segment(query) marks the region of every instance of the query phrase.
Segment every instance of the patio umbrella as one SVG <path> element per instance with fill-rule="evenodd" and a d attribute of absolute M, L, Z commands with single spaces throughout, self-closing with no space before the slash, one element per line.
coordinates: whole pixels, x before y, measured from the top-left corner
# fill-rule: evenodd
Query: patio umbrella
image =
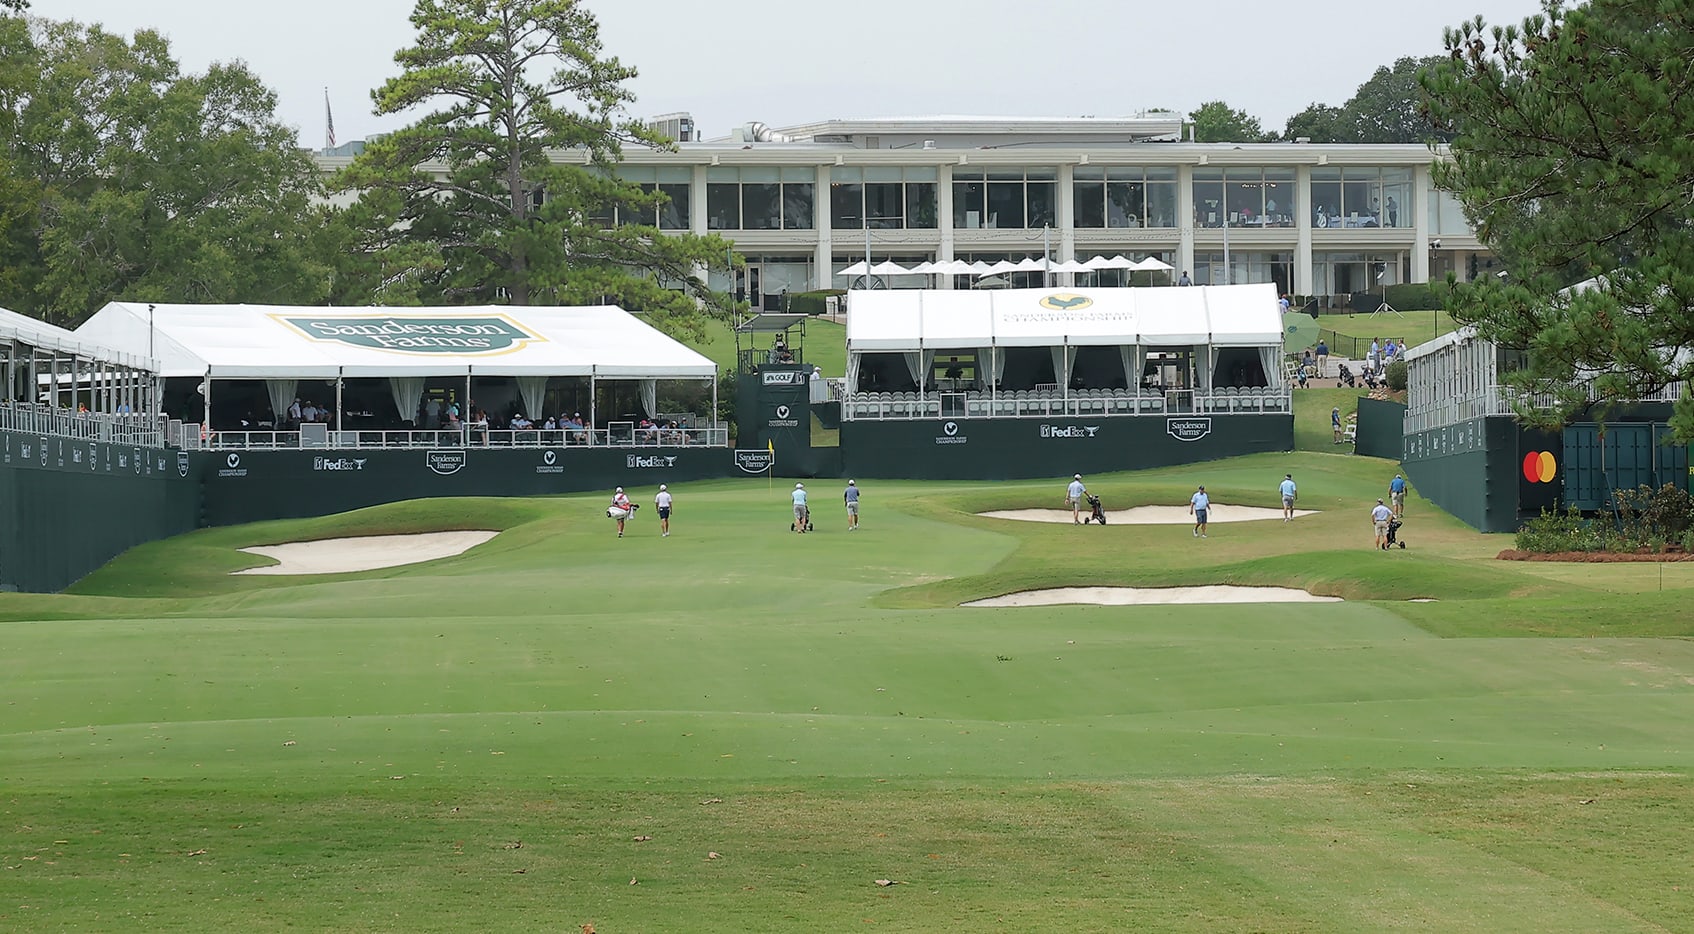
<path fill-rule="evenodd" d="M 939 264 L 932 261 L 925 261 L 913 267 L 908 271 L 913 274 L 935 274 L 942 271 L 937 268 Z"/>
<path fill-rule="evenodd" d="M 984 261 L 979 260 L 968 264 L 967 272 L 970 274 L 981 275 L 990 273 L 992 266 Z"/>
<path fill-rule="evenodd" d="M 935 272 L 950 275 L 967 275 L 973 272 L 972 264 L 966 261 L 956 259 L 936 264 Z"/>
<path fill-rule="evenodd" d="M 843 276 L 858 276 L 867 274 L 867 267 L 865 261 L 860 261 L 838 271 L 836 275 Z"/>
<path fill-rule="evenodd" d="M 1018 263 L 1008 260 L 1002 260 L 988 267 L 984 270 L 984 274 L 989 275 L 999 275 L 1011 272 L 1019 271 L 1020 267 Z"/>
<path fill-rule="evenodd" d="M 911 270 L 893 261 L 883 261 L 872 266 L 869 271 L 874 275 L 885 276 L 910 274 Z"/>
<path fill-rule="evenodd" d="M 1052 265 L 1052 271 L 1058 273 L 1085 273 L 1095 271 L 1094 268 L 1085 263 L 1074 260 L 1069 260 Z"/>
<path fill-rule="evenodd" d="M 1016 271 L 1027 272 L 1042 272 L 1048 270 L 1048 264 L 1046 258 L 1035 257 L 1031 257 L 1018 262 L 1015 267 Z"/>
<path fill-rule="evenodd" d="M 1155 258 L 1148 257 L 1134 263 L 1131 268 L 1140 271 L 1173 271 L 1174 267 Z"/>
<path fill-rule="evenodd" d="M 1114 260 L 1101 255 L 1096 255 L 1082 264 L 1090 271 L 1097 271 L 1118 268 L 1123 268 L 1118 266 L 1114 265 Z"/>

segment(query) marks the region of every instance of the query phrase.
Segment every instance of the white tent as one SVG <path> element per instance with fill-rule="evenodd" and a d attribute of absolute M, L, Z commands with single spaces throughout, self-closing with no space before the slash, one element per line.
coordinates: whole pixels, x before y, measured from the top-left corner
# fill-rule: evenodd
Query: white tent
<path fill-rule="evenodd" d="M 489 376 L 587 376 L 623 379 L 710 379 L 716 376 L 716 364 L 618 307 L 485 306 L 450 308 L 340 308 L 243 305 L 179 305 L 110 303 L 74 333 L 87 340 L 144 355 L 151 337 L 163 376 L 207 376 L 216 379 L 313 378 L 468 375 Z"/>

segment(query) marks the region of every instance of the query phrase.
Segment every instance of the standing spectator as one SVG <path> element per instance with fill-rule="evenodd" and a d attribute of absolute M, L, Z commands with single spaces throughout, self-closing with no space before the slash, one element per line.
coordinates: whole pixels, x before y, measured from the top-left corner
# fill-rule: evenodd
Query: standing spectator
<path fill-rule="evenodd" d="M 1210 506 L 1208 497 L 1202 485 L 1197 488 L 1197 492 L 1192 496 L 1189 511 L 1195 518 L 1194 537 L 1207 538 L 1206 531 Z"/>
<path fill-rule="evenodd" d="M 1073 512 L 1073 524 L 1084 524 L 1080 517 L 1080 511 L 1087 495 L 1086 489 L 1080 474 L 1076 474 L 1067 488 L 1066 501 Z"/>
<path fill-rule="evenodd" d="M 1318 374 L 1321 378 L 1326 373 L 1327 361 L 1329 354 L 1329 349 L 1326 342 L 1321 339 L 1317 342 L 1316 351 Z"/>
<path fill-rule="evenodd" d="M 1187 271 L 1183 271 L 1180 276 L 1176 284 L 1179 286 L 1192 286 L 1192 282 Z"/>
<path fill-rule="evenodd" d="M 809 510 L 807 502 L 807 496 L 803 483 L 797 483 L 791 495 L 794 521 L 790 529 L 802 534 L 806 532 L 809 521 Z"/>
<path fill-rule="evenodd" d="M 1338 406 L 1332 409 L 1332 420 L 1333 442 L 1339 444 L 1343 442 L 1343 432 L 1341 414 Z"/>
<path fill-rule="evenodd" d="M 1396 474 L 1390 484 L 1390 500 L 1392 504 L 1392 511 L 1395 517 L 1403 517 L 1403 510 L 1407 484 L 1402 475 Z"/>
<path fill-rule="evenodd" d="M 635 508 L 625 493 L 624 488 L 616 487 L 609 512 L 616 521 L 617 525 L 617 535 L 620 539 L 624 536 L 626 520 L 633 514 Z"/>
<path fill-rule="evenodd" d="M 1388 546 L 1386 541 L 1389 523 L 1392 516 L 1392 510 L 1379 498 L 1371 512 L 1375 533 L 1375 544 L 1378 549 L 1386 550 Z"/>
<path fill-rule="evenodd" d="M 667 484 L 660 484 L 655 499 L 655 506 L 660 522 L 662 537 L 669 537 L 669 519 L 671 515 L 673 504 L 673 497 L 668 491 Z"/>
<path fill-rule="evenodd" d="M 859 506 L 860 492 L 854 481 L 850 479 L 844 492 L 844 501 L 848 519 L 848 531 L 856 530 L 859 526 Z"/>
<path fill-rule="evenodd" d="M 1279 486 L 1285 522 L 1290 522 L 1294 517 L 1294 506 L 1297 499 L 1297 487 L 1290 474 L 1287 474 Z"/>

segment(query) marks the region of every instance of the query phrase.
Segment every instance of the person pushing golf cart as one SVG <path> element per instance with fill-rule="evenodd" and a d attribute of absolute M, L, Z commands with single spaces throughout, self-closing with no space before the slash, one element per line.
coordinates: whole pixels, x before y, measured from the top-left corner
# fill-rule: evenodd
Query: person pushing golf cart
<path fill-rule="evenodd" d="M 797 483 L 791 495 L 793 507 L 793 519 L 791 530 L 801 534 L 811 530 L 811 524 L 806 492 L 803 483 Z"/>
<path fill-rule="evenodd" d="M 1097 494 L 1088 493 L 1085 498 L 1091 509 L 1091 514 L 1083 523 L 1095 522 L 1103 526 L 1108 522 L 1100 498 Z"/>

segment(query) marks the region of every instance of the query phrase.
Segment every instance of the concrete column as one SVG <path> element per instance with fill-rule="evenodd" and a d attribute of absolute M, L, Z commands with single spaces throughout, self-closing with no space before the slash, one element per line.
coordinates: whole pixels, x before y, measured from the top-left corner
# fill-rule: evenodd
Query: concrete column
<path fill-rule="evenodd" d="M 1062 164 L 1059 168 L 1056 190 L 1056 225 L 1059 236 L 1054 263 L 1075 259 L 1076 237 L 1074 211 L 1074 165 Z M 1075 285 L 1075 273 L 1063 273 L 1059 285 L 1070 287 Z"/>
<path fill-rule="evenodd" d="M 1429 282 L 1430 238 L 1429 221 L 1430 175 L 1428 166 L 1421 165 L 1414 168 L 1411 210 L 1414 223 L 1414 242 L 1411 258 L 1411 281 L 1417 283 Z"/>
<path fill-rule="evenodd" d="M 1296 204 L 1300 210 L 1295 212 L 1297 243 L 1294 261 L 1293 289 L 1296 295 L 1310 295 L 1314 293 L 1313 248 L 1312 237 L 1311 175 L 1309 166 L 1302 165 L 1297 167 L 1296 188 Z"/>
<path fill-rule="evenodd" d="M 949 261 L 955 258 L 954 219 L 954 205 L 952 187 L 952 178 L 953 166 L 941 164 L 938 168 L 937 191 L 937 205 L 939 240 L 937 255 L 937 261 Z M 941 277 L 940 288 L 952 290 L 954 278 L 949 275 Z"/>
<path fill-rule="evenodd" d="M 1194 204 L 1192 188 L 1193 167 L 1185 164 L 1178 167 L 1178 187 L 1177 220 L 1180 238 L 1176 257 L 1177 277 L 1187 272 L 1193 278 L 1195 250 L 1194 241 L 1195 233 Z"/>
<path fill-rule="evenodd" d="M 830 200 L 831 168 L 825 165 L 817 167 L 814 191 L 814 224 L 817 236 L 814 248 L 814 265 L 815 269 L 813 289 L 827 289 L 832 287 L 834 273 L 832 210 Z"/>

